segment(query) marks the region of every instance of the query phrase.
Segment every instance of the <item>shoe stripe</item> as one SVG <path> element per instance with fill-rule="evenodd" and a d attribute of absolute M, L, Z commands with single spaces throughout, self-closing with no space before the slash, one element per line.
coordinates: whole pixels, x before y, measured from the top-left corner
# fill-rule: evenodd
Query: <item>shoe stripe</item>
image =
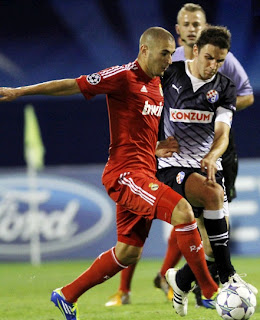
<path fill-rule="evenodd" d="M 59 300 L 57 300 L 58 307 L 62 313 L 65 318 L 66 318 L 66 316 L 62 307 L 60 304 Z"/>
<path fill-rule="evenodd" d="M 175 292 L 174 293 L 174 301 L 179 304 L 182 304 L 182 296 Z"/>
<path fill-rule="evenodd" d="M 178 297 L 174 296 L 174 299 L 178 301 L 182 301 L 181 297 L 176 296 Z"/>
<path fill-rule="evenodd" d="M 71 307 L 67 305 L 67 304 L 62 301 L 61 300 L 63 308 L 65 312 L 65 313 L 69 314 L 73 314 L 71 312 Z"/>
<path fill-rule="evenodd" d="M 182 300 L 179 301 L 174 298 L 174 302 L 176 302 L 178 304 L 183 305 Z"/>

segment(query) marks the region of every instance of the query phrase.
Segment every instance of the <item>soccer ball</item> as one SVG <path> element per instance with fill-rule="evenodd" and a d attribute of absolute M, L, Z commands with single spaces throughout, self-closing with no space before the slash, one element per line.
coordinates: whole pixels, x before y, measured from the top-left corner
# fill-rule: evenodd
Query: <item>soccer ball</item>
<path fill-rule="evenodd" d="M 217 297 L 216 304 L 216 309 L 218 313 L 222 319 L 243 320 L 249 319 L 253 315 L 255 311 L 256 303 L 256 297 L 248 287 L 241 283 L 233 283 L 226 286 L 224 286 Z"/>

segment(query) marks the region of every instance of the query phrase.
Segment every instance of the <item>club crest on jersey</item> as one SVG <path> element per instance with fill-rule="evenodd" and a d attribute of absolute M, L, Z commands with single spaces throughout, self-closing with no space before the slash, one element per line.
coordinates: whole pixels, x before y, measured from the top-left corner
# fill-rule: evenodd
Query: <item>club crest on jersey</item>
<path fill-rule="evenodd" d="M 163 91 L 162 86 L 163 85 L 159 84 L 159 90 L 162 97 L 163 95 Z"/>
<path fill-rule="evenodd" d="M 186 174 L 182 171 L 178 173 L 176 177 L 176 181 L 179 185 L 180 184 L 183 182 L 185 175 Z"/>
<path fill-rule="evenodd" d="M 219 95 L 217 91 L 213 89 L 209 91 L 208 91 L 206 95 L 207 99 L 210 103 L 214 103 L 219 99 Z"/>
<path fill-rule="evenodd" d="M 149 188 L 153 191 L 155 191 L 159 189 L 159 185 L 154 183 L 150 183 L 149 186 Z"/>
<path fill-rule="evenodd" d="M 92 85 L 96 85 L 97 84 L 101 81 L 101 77 L 100 74 L 96 73 L 95 73 L 88 75 L 86 78 L 88 82 Z"/>

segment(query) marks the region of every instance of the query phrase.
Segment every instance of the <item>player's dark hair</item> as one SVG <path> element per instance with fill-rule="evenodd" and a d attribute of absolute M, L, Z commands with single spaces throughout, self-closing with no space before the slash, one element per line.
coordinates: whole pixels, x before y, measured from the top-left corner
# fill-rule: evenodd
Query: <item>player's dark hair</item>
<path fill-rule="evenodd" d="M 182 7 L 179 11 L 177 15 L 177 23 L 179 23 L 180 15 L 181 15 L 183 11 L 194 12 L 198 11 L 202 12 L 203 16 L 204 15 L 206 21 L 206 14 L 203 8 L 198 4 L 191 3 L 187 3 L 182 6 Z"/>
<path fill-rule="evenodd" d="M 225 27 L 221 26 L 209 26 L 202 31 L 196 43 L 199 52 L 202 47 L 203 47 L 208 44 L 219 47 L 221 49 L 225 49 L 230 50 L 231 42 L 231 34 L 229 30 Z"/>

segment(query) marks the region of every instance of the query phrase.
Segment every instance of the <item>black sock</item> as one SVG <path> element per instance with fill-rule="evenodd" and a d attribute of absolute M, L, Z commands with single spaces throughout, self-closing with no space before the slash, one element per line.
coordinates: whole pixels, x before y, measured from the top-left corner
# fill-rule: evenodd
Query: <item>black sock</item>
<path fill-rule="evenodd" d="M 215 259 L 215 261 L 219 275 L 221 283 L 224 283 L 228 281 L 229 276 L 234 274 L 235 270 L 231 263 L 230 257 L 229 238 L 226 221 L 224 217 L 220 219 L 208 219 L 204 217 L 204 222 L 211 245 Z"/>
<path fill-rule="evenodd" d="M 176 277 L 176 282 L 178 287 L 182 290 L 186 292 L 188 292 L 191 288 L 191 286 L 192 282 L 196 280 L 196 279 L 192 271 L 187 263 L 179 270 L 178 271 Z"/>
<path fill-rule="evenodd" d="M 216 263 L 212 261 L 207 261 L 208 268 L 212 277 L 215 282 L 219 285 L 220 281 L 217 267 Z"/>

